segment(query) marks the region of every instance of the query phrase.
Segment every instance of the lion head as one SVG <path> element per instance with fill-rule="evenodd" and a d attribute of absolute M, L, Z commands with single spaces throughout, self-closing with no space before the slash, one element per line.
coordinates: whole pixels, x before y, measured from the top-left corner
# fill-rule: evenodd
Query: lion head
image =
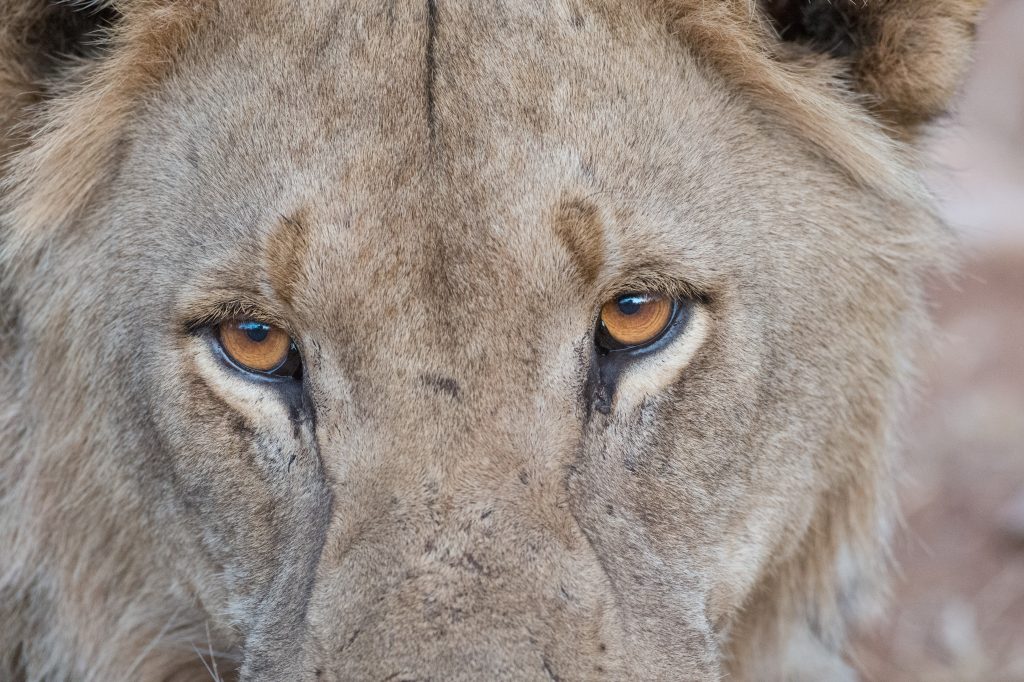
<path fill-rule="evenodd" d="M 785 1 L 709 0 L 328 2 L 143 0 L 103 3 L 8 0 L 0 36 L 0 147 L 6 155 L 0 240 L 0 548 L 0 677 L 29 680 L 612 679 L 843 679 L 843 631 L 874 599 L 892 515 L 890 461 L 915 348 L 926 333 L 923 286 L 950 242 L 918 180 L 913 146 L 922 127 L 942 112 L 964 69 L 978 0 Z"/>

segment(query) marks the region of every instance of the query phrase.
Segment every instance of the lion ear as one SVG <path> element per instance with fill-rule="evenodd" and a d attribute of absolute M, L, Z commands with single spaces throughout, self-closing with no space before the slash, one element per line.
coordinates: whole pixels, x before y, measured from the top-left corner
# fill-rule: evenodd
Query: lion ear
<path fill-rule="evenodd" d="M 100 185 L 112 175 L 117 163 L 119 145 L 145 92 L 166 76 L 179 54 L 215 2 L 199 0 L 77 0 L 8 0 L 3 7 L 9 11 L 0 20 L 0 221 L 6 229 L 0 254 L 7 255 L 26 249 L 44 248 L 53 231 L 71 225 Z"/>
<path fill-rule="evenodd" d="M 966 71 L 979 14 L 986 0 L 757 0 L 775 28 L 787 54 L 796 58 L 805 58 L 809 53 L 836 61 L 844 69 L 855 89 L 864 95 L 869 106 L 883 121 L 908 134 L 945 112 Z"/>
<path fill-rule="evenodd" d="M 103 51 L 107 29 L 118 21 L 119 13 L 107 2 L 68 2 L 57 0 L 12 0 L 3 4 L 3 17 L 0 21 L 0 154 L 15 144 L 15 138 L 22 137 L 33 125 L 28 119 L 37 104 L 62 91 L 63 82 L 74 75 L 74 67 L 95 58 Z"/>

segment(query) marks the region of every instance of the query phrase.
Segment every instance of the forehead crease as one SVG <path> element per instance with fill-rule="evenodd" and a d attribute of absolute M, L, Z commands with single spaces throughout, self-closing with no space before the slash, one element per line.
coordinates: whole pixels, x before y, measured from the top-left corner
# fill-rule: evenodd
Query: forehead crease
<path fill-rule="evenodd" d="M 362 103 L 363 115 L 348 119 L 343 136 L 334 141 L 345 146 L 344 159 L 315 152 L 306 162 L 326 163 L 331 182 L 319 188 L 333 200 L 314 203 L 315 218 L 302 211 L 280 216 L 265 244 L 267 276 L 275 295 L 290 305 L 304 286 L 346 280 L 376 281 L 404 291 L 396 275 L 409 282 L 414 269 L 433 269 L 433 283 L 470 285 L 497 278 L 503 285 L 515 280 L 515 266 L 553 265 L 566 256 L 552 256 L 545 242 L 553 236 L 560 241 L 580 281 L 590 286 L 614 257 L 616 235 L 593 202 L 584 199 L 594 188 L 585 159 L 596 158 L 602 166 L 617 165 L 618 154 L 593 150 L 590 116 L 579 114 L 580 106 L 594 102 L 633 119 L 612 94 L 639 87 L 627 74 L 647 73 L 651 56 L 636 63 L 626 55 L 613 56 L 600 48 L 601 38 L 576 35 L 573 15 L 557 2 L 543 12 L 549 20 L 565 13 L 557 29 L 532 15 L 533 30 L 567 35 L 592 58 L 581 63 L 567 57 L 579 51 L 566 45 L 524 45 L 512 35 L 495 36 L 495 41 L 468 40 L 468 32 L 477 26 L 460 15 L 443 0 L 438 3 L 439 115 L 443 129 L 440 148 L 428 152 L 429 139 L 418 134 L 403 138 L 404 144 L 383 145 L 379 119 L 390 120 L 392 110 L 401 109 L 403 123 L 422 118 L 422 110 L 397 91 Z M 486 103 L 480 93 L 502 78 L 511 78 L 523 100 L 535 103 L 513 126 L 507 125 L 515 113 L 508 108 L 466 107 L 467 95 Z M 572 74 L 558 78 L 549 68 L 538 71 L 535 60 L 547 52 Z M 333 199 L 352 216 L 345 235 L 339 234 Z M 481 68 L 480 51 L 522 55 L 522 64 L 491 54 L 489 68 Z M 584 31 L 604 34 L 608 27 L 591 16 Z M 402 55 L 425 50 L 426 26 L 422 26 L 416 48 Z M 617 76 L 607 73 L 610 59 L 628 71 Z M 548 107 L 551 115 L 543 125 L 531 114 Z M 420 62 L 401 78 L 409 85 Z M 500 263 L 501 267 L 481 267 L 481 258 Z M 601 131 L 616 127 L 605 116 Z M 423 258 L 423 251 L 441 254 L 437 259 Z M 346 54 L 365 59 L 376 52 Z M 439 240 L 446 242 L 440 252 L 431 245 Z"/>

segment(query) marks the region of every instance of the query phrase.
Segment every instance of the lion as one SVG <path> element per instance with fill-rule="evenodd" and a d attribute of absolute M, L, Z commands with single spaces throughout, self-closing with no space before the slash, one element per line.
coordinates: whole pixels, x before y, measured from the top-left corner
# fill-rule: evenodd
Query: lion
<path fill-rule="evenodd" d="M 195 0 L 5 1 L 0 36 L 0 148 L 4 154 L 0 248 L 0 679 L 15 680 L 673 679 L 854 680 L 845 649 L 846 633 L 881 604 L 896 513 L 894 485 L 901 418 L 917 355 L 928 341 L 927 282 L 948 268 L 955 245 L 920 180 L 919 140 L 947 108 L 965 70 L 981 0 L 555 0 L 551 2 Z"/>

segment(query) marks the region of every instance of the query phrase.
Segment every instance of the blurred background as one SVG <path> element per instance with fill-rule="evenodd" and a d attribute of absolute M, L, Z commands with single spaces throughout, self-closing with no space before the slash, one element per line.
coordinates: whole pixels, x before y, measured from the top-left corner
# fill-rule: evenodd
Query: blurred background
<path fill-rule="evenodd" d="M 859 634 L 853 657 L 866 681 L 1024 682 L 1024 0 L 989 0 L 972 73 L 951 119 L 933 135 L 928 146 L 932 169 L 928 177 L 948 222 L 962 235 L 965 255 L 961 275 L 953 282 L 935 284 L 935 297 L 940 339 L 925 363 L 919 395 L 908 431 L 902 498 L 905 524 L 896 541 L 895 556 L 899 566 L 887 615 Z"/>

